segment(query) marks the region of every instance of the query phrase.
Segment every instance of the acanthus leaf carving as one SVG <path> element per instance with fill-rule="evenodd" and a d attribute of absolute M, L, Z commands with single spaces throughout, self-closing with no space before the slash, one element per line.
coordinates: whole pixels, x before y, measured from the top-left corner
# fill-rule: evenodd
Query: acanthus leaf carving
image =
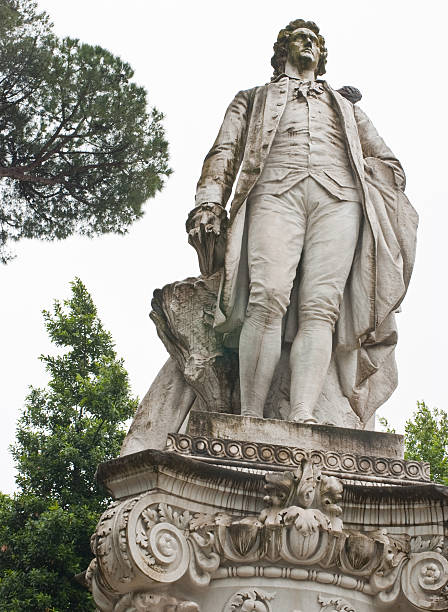
<path fill-rule="evenodd" d="M 106 588 L 113 589 L 113 585 L 110 578 L 115 575 L 120 576 L 120 582 L 126 583 L 131 581 L 133 577 L 133 566 L 129 558 L 126 541 L 126 532 L 130 513 L 137 502 L 139 497 L 127 499 L 125 503 L 113 502 L 103 514 L 101 518 L 96 531 L 91 538 L 91 547 L 97 559 L 97 568 L 101 575 L 101 582 L 105 584 Z"/>
<path fill-rule="evenodd" d="M 410 547 L 411 551 L 417 553 L 427 551 L 434 551 L 442 554 L 444 542 L 444 537 L 439 535 L 429 537 L 426 539 L 424 539 L 420 536 L 410 538 Z"/>
<path fill-rule="evenodd" d="M 166 504 L 161 503 L 159 506 L 159 515 L 161 520 L 171 524 L 182 530 L 188 529 L 192 516 L 189 511 L 185 511 L 181 513 L 176 511 L 170 506 Z"/>

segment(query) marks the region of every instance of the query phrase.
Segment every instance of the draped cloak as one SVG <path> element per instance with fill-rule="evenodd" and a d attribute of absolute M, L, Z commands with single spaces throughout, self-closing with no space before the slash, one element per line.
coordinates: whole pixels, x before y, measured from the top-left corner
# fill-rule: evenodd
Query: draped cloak
<path fill-rule="evenodd" d="M 378 407 L 387 400 L 397 385 L 397 375 L 394 353 L 397 337 L 395 314 L 406 293 L 414 262 L 417 215 L 404 193 L 405 177 L 400 164 L 363 111 L 323 82 L 333 99 L 345 137 L 350 164 L 359 185 L 364 215 L 351 272 L 347 282 L 334 335 L 332 360 L 335 364 L 341 393 L 347 398 L 352 409 L 365 425 Z M 245 315 L 249 292 L 246 209 L 247 199 L 262 171 L 287 101 L 289 78 L 283 75 L 271 83 L 238 93 L 228 108 L 216 140 L 205 159 L 196 194 L 196 205 L 211 202 L 226 206 L 239 171 L 239 175 L 231 206 L 224 266 L 215 317 L 215 329 L 222 333 L 228 346 L 236 347 Z M 291 342 L 297 332 L 297 301 L 294 297 L 295 283 L 284 327 L 284 341 Z"/>

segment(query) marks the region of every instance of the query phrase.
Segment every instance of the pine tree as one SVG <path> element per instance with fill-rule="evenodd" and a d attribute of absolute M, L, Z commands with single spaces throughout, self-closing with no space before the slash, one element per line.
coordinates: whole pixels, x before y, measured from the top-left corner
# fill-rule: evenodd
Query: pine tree
<path fill-rule="evenodd" d="M 169 175 L 167 145 L 161 123 L 162 115 L 155 109 L 147 110 L 146 90 L 132 82 L 133 70 L 128 64 L 101 47 L 84 44 L 77 40 L 68 38 L 61 40 L 54 35 L 48 15 L 38 12 L 34 0 L 0 0 L 0 262 L 9 260 L 8 242 L 24 238 L 59 239 L 78 233 L 92 236 L 108 232 L 124 233 L 132 222 L 142 216 L 143 203 L 163 187 L 163 178 Z"/>
<path fill-rule="evenodd" d="M 122 361 L 117 358 L 111 336 L 102 326 L 92 299 L 81 281 L 77 278 L 72 284 L 71 299 L 55 302 L 52 312 L 44 311 L 45 325 L 51 339 L 60 351 L 55 355 L 40 356 L 51 379 L 45 389 L 31 388 L 17 430 L 17 441 L 12 450 L 18 469 L 17 483 L 21 492 L 13 498 L 4 495 L 0 499 L 0 598 L 2 610 L 14 612 L 70 612 L 94 610 L 92 599 L 85 589 L 73 579 L 76 574 L 86 569 L 91 558 L 89 539 L 94 530 L 100 514 L 108 502 L 107 493 L 95 484 L 95 473 L 98 463 L 117 456 L 125 433 L 124 423 L 134 412 L 138 401 L 131 397 L 127 376 Z"/>

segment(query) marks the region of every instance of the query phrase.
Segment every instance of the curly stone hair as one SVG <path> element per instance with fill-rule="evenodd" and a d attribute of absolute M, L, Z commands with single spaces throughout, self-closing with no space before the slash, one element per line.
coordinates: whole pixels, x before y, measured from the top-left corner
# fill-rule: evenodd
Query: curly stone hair
<path fill-rule="evenodd" d="M 291 22 L 283 29 L 279 32 L 276 43 L 274 45 L 274 54 L 271 60 L 271 64 L 274 69 L 273 79 L 284 72 L 286 62 L 288 54 L 289 40 L 292 33 L 299 28 L 306 28 L 314 32 L 317 36 L 320 49 L 320 58 L 315 72 L 316 76 L 324 74 L 328 52 L 325 46 L 325 38 L 319 34 L 319 28 L 314 22 L 298 19 Z"/>

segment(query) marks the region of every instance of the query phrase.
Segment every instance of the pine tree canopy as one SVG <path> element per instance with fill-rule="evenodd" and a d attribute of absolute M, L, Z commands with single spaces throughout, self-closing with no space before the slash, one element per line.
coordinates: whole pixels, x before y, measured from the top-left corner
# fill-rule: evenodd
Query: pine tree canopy
<path fill-rule="evenodd" d="M 161 123 L 162 115 L 155 108 L 148 112 L 145 89 L 132 82 L 133 72 L 130 66 L 101 47 L 88 45 L 69 38 L 61 40 L 54 36 L 47 15 L 37 12 L 36 3 L 31 0 L 0 0 L 0 260 L 7 261 L 10 256 L 7 243 L 24 238 L 59 239 L 78 233 L 91 236 L 109 232 L 124 233 L 129 225 L 143 215 L 142 204 L 163 187 L 163 178 L 169 175 L 167 145 Z"/>

